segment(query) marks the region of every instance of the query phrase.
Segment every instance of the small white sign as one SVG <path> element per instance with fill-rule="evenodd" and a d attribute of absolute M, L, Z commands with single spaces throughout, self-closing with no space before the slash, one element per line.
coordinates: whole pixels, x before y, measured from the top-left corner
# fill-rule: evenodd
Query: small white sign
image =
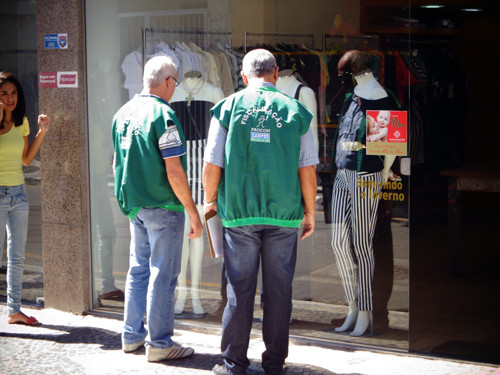
<path fill-rule="evenodd" d="M 57 87 L 62 88 L 77 88 L 78 86 L 78 72 L 74 71 L 70 72 L 57 72 Z"/>

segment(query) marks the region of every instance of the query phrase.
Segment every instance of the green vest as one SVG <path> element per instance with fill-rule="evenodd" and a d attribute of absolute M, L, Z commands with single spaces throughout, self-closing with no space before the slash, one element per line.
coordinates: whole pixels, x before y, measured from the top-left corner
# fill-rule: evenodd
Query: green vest
<path fill-rule="evenodd" d="M 183 212 L 184 208 L 173 191 L 167 177 L 165 163 L 159 148 L 159 140 L 168 127 L 177 126 L 177 130 L 183 145 L 185 145 L 185 140 L 183 132 L 175 113 L 165 101 L 153 96 L 137 96 L 123 106 L 114 116 L 112 130 L 113 143 L 115 152 L 115 193 L 121 211 L 132 220 L 141 207 L 160 207 L 174 211 Z M 181 156 L 182 165 L 186 171 L 186 154 Z"/>
<path fill-rule="evenodd" d="M 302 221 L 304 212 L 298 170 L 301 146 L 300 137 L 308 131 L 312 115 L 301 103 L 281 93 L 273 87 L 263 86 L 259 87 L 249 87 L 226 98 L 211 109 L 211 115 L 215 117 L 228 132 L 225 148 L 225 164 L 218 190 L 218 214 L 226 228 L 247 225 L 272 225 L 286 227 L 299 227 Z"/>

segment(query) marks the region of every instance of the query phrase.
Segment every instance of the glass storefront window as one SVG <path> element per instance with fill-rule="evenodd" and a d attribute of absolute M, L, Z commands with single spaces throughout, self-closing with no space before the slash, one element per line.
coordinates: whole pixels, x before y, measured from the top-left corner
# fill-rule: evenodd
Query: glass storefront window
<path fill-rule="evenodd" d="M 168 2 L 152 1 L 139 4 L 119 0 L 102 2 L 86 1 L 87 23 L 87 56 L 92 216 L 92 241 L 95 308 L 123 312 L 122 296 L 128 264 L 128 220 L 120 213 L 113 194 L 113 180 L 111 168 L 112 146 L 110 136 L 111 119 L 118 108 L 141 89 L 142 63 L 155 53 L 170 54 L 179 64 L 179 86 L 170 102 L 180 119 L 188 139 L 189 177 L 194 199 L 199 205 L 202 201 L 201 178 L 201 159 L 209 120 L 208 109 L 217 101 L 244 87 L 238 73 L 244 51 L 262 45 L 275 53 L 281 72 L 277 86 L 290 95 L 295 95 L 296 82 L 302 82 L 303 86 L 297 96 L 314 114 L 313 126 L 320 159 L 318 170 L 319 182 L 316 211 L 317 229 L 312 238 L 299 242 L 297 266 L 295 274 L 291 334 L 324 340 L 343 341 L 389 347 L 404 350 L 408 349 L 408 240 L 409 236 L 408 215 L 409 178 L 399 171 L 401 156 L 396 159 L 394 184 L 388 184 L 380 194 L 373 242 L 375 267 L 373 283 L 373 336 L 369 327 L 363 337 L 351 337 L 347 332 L 337 333 L 334 328 L 341 326 L 349 311 L 344 292 L 344 286 L 332 247 L 332 192 L 335 170 L 331 157 L 334 137 L 346 89 L 338 78 L 337 65 L 344 52 L 350 49 L 370 49 L 375 68 L 384 68 L 384 41 L 370 31 L 360 34 L 360 8 L 363 2 L 331 1 L 328 6 L 320 1 L 306 2 L 296 1 L 297 7 L 285 6 L 283 1 L 276 1 L 276 9 L 269 10 L 264 4 L 236 1 L 205 1 L 201 7 L 192 8 L 189 1 Z M 181 273 L 176 294 L 176 317 L 179 321 L 220 325 L 223 304 L 222 259 L 211 259 L 206 234 L 199 240 L 185 239 Z M 197 88 L 189 86 L 190 79 L 196 78 L 194 72 L 199 72 L 205 83 L 213 87 L 211 99 L 200 98 Z M 260 287 L 256 290 L 254 326 L 261 327 Z M 385 70 L 386 81 L 394 78 L 395 71 Z M 210 71 L 212 62 L 217 62 L 217 72 Z M 407 8 L 403 4 L 396 7 L 402 12 Z M 187 62 L 198 58 L 196 65 Z M 381 77 L 382 69 L 375 76 Z"/>
<path fill-rule="evenodd" d="M 172 102 L 189 136 L 189 176 L 194 198 L 199 203 L 202 192 L 199 179 L 200 161 L 206 136 L 207 112 L 211 104 L 244 86 L 238 78 L 240 60 L 245 52 L 260 45 L 273 51 L 280 66 L 279 89 L 303 102 L 315 115 L 313 122 L 320 160 L 317 170 L 316 233 L 305 241 L 300 241 L 294 284 L 293 309 L 290 331 L 293 338 L 305 338 L 311 342 L 381 347 L 498 364 L 499 303 L 493 294 L 500 286 L 500 277 L 495 268 L 500 261 L 496 236 L 500 227 L 499 172 L 496 160 L 496 140 L 500 134 L 493 119 L 500 98 L 496 90 L 500 76 L 495 71 L 500 35 L 498 0 L 358 0 L 255 0 L 177 0 L 171 1 L 87 0 L 85 4 L 89 135 L 93 296 L 93 308 L 123 314 L 123 293 L 129 258 L 129 222 L 116 205 L 112 167 L 111 120 L 115 112 L 141 88 L 142 63 L 154 53 L 174 53 L 179 63 L 181 83 Z M 375 59 L 371 69 L 378 82 L 395 95 L 406 114 L 408 156 L 398 155 L 392 167 L 396 179 L 381 192 L 373 241 L 373 336 L 369 328 L 361 338 L 334 330 L 343 324 L 350 310 L 344 291 L 346 284 L 339 271 L 340 263 L 332 247 L 338 204 L 331 199 L 337 170 L 332 155 L 344 101 L 350 74 L 338 74 L 338 62 L 347 50 L 359 49 Z M 206 232 L 200 241 L 186 240 L 176 298 L 177 321 L 184 324 L 220 326 L 223 304 L 222 259 L 211 259 Z M 0 11 L 3 31 L 0 52 L 0 69 L 14 72 L 24 85 L 29 122 L 35 130 L 38 110 L 36 8 L 33 1 L 3 1 Z M 43 295 L 43 271 L 42 267 L 40 169 L 37 161 L 25 169 L 30 203 L 30 218 L 23 299 L 32 302 Z M 197 72 L 218 90 L 206 105 L 200 102 L 198 87 L 188 86 L 188 79 L 198 78 Z M 185 65 L 185 59 L 198 59 L 209 54 L 218 64 L 217 74 L 210 74 L 209 63 Z M 261 329 L 260 279 L 255 298 L 255 333 Z M 0 279 L 5 286 L 5 266 Z M 372 141 L 371 149 L 380 147 Z"/>

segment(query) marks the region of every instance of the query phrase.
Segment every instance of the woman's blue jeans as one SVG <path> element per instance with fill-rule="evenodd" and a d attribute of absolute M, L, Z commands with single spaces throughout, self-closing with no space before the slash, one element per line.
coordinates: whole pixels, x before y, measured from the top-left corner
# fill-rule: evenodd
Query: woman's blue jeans
<path fill-rule="evenodd" d="M 174 294 L 180 269 L 185 216 L 184 212 L 174 212 L 159 208 L 142 208 L 130 224 L 131 240 L 129 269 L 126 282 L 125 296 L 124 329 L 122 336 L 123 344 L 134 344 L 146 339 L 146 344 L 158 348 L 167 348 L 173 345 L 172 339 L 174 327 Z M 147 312 L 147 331 L 144 325 L 143 318 Z"/>
<path fill-rule="evenodd" d="M 4 243 L 5 233 L 7 234 L 7 298 L 8 316 L 21 312 L 21 297 L 25 255 L 25 250 L 27 235 L 29 208 L 26 187 L 24 184 L 16 186 L 0 186 L 0 250 Z"/>
<path fill-rule="evenodd" d="M 262 366 L 267 374 L 281 374 L 284 362 L 288 354 L 289 325 L 292 309 L 292 283 L 295 269 L 297 252 L 297 229 L 266 225 L 250 225 L 232 228 L 224 228 L 224 261 L 228 283 L 227 288 L 228 301 L 223 316 L 223 330 L 221 348 L 225 366 L 231 374 L 245 374 L 249 363 L 247 353 L 252 325 L 259 264 L 262 260 L 262 283 L 264 292 L 262 298 L 264 303 L 263 320 L 263 338 L 266 348 L 262 356 Z"/>

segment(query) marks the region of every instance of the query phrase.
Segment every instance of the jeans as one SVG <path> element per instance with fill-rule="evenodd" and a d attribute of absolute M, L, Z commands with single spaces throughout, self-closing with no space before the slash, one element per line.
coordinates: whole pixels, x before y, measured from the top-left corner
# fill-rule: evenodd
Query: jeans
<path fill-rule="evenodd" d="M 21 312 L 21 296 L 27 234 L 29 209 L 27 193 L 25 184 L 16 186 L 0 186 L 0 243 L 3 247 L 5 233 L 7 233 L 7 296 L 8 316 Z"/>
<path fill-rule="evenodd" d="M 174 326 L 174 293 L 180 268 L 185 217 L 184 213 L 170 211 L 160 208 L 142 208 L 130 224 L 131 237 L 129 270 L 127 276 L 125 293 L 124 330 L 122 336 L 123 344 L 134 344 L 146 339 L 146 344 L 158 348 L 167 348 L 173 345 L 172 337 Z M 145 328 L 143 318 L 146 311 L 148 332 Z"/>
<path fill-rule="evenodd" d="M 297 229 L 266 225 L 252 225 L 232 228 L 224 228 L 224 261 L 228 283 L 227 288 L 228 301 L 222 318 L 223 328 L 221 347 L 225 367 L 232 374 L 244 374 L 250 363 L 247 354 L 253 318 L 254 304 L 260 260 L 262 260 L 262 280 L 264 292 L 263 297 L 264 306 L 263 317 L 263 337 L 266 349 L 262 355 L 262 366 L 267 374 L 281 374 L 285 360 L 288 354 L 289 325 L 292 309 L 292 283 L 295 269 L 297 253 Z"/>

